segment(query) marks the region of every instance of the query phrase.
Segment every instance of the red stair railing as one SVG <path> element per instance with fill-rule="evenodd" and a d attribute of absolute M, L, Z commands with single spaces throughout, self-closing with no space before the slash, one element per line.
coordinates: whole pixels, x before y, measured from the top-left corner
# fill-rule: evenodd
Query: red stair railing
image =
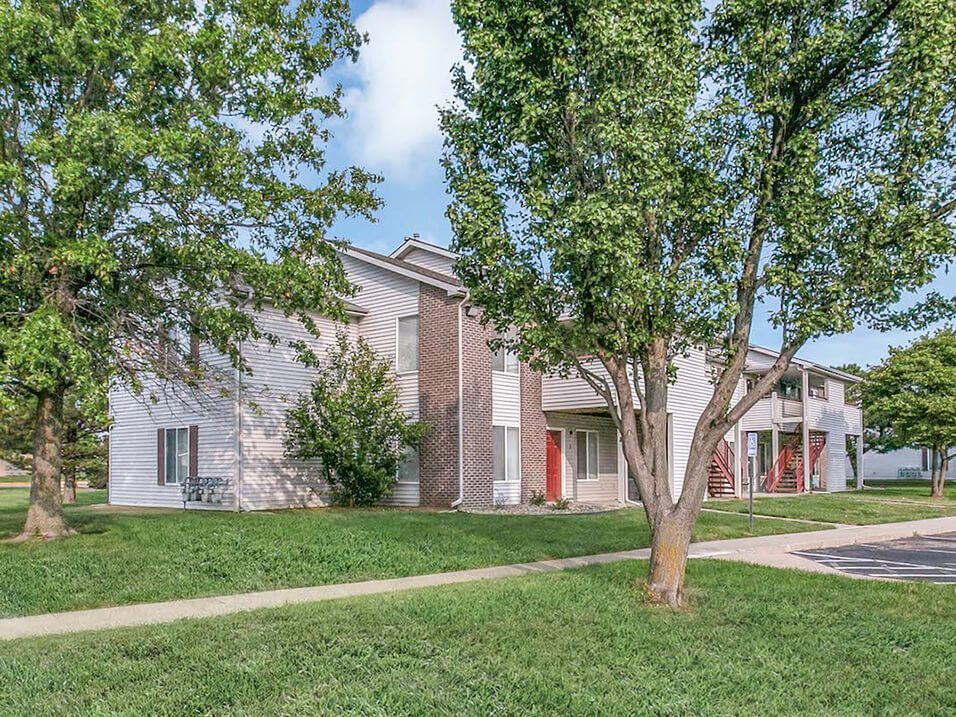
<path fill-rule="evenodd" d="M 714 452 L 714 461 L 723 476 L 730 486 L 732 491 L 734 488 L 734 473 L 732 467 L 734 463 L 734 454 L 728 442 L 723 437 Z"/>
<path fill-rule="evenodd" d="M 765 489 L 768 492 L 774 492 L 796 452 L 796 446 L 800 442 L 802 437 L 798 430 L 791 438 L 781 449 L 775 462 L 767 472 L 766 476 Z"/>

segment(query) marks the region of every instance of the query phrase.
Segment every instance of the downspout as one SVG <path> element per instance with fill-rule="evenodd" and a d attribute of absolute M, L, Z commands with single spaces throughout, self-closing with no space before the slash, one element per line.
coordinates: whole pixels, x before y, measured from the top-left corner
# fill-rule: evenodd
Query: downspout
<path fill-rule="evenodd" d="M 241 496 L 243 472 L 243 448 L 242 437 L 243 423 L 242 418 L 243 414 L 242 409 L 242 373 L 238 366 L 235 370 L 236 382 L 236 399 L 234 403 L 235 419 L 235 441 L 236 463 L 236 481 L 235 506 L 234 510 L 237 512 L 241 511 Z M 240 357 L 242 353 L 242 343 L 240 340 L 238 348 Z"/>
<path fill-rule="evenodd" d="M 236 480 L 235 511 L 239 513 L 242 509 L 241 497 L 244 468 L 243 443 L 242 439 L 243 425 L 242 394 L 243 384 L 242 372 L 238 364 L 235 369 L 236 382 L 235 421 Z M 242 357 L 243 342 L 240 338 L 237 349 L 240 362 Z M 240 306 L 244 308 L 251 296 L 251 289 Z"/>
<path fill-rule="evenodd" d="M 459 488 L 458 497 L 451 505 L 452 509 L 460 506 L 463 501 L 464 485 L 464 438 L 463 415 L 463 314 L 464 305 L 469 298 L 467 291 L 457 308 L 457 374 L 458 404 L 458 468 Z"/>

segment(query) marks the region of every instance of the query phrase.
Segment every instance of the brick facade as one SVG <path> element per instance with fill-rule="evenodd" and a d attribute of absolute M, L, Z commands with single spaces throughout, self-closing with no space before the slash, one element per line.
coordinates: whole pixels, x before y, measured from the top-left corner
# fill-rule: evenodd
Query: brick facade
<path fill-rule="evenodd" d="M 459 496 L 458 456 L 458 314 L 461 297 L 448 296 L 445 290 L 421 284 L 419 299 L 419 383 L 421 420 L 428 426 L 420 450 L 420 501 L 422 506 L 449 507 Z M 492 449 L 492 399 L 491 354 L 486 343 L 491 333 L 474 317 L 462 316 L 463 360 L 464 490 L 462 505 L 466 507 L 485 507 L 493 504 Z"/>
<path fill-rule="evenodd" d="M 420 503 L 424 506 L 447 507 L 458 498 L 458 378 L 457 313 L 460 299 L 448 296 L 446 291 L 420 283 L 419 304 L 419 400 L 421 420 L 426 424 L 426 432 L 420 447 Z"/>
<path fill-rule="evenodd" d="M 542 403 L 541 374 L 532 370 L 523 363 L 520 368 L 521 468 L 521 502 L 528 502 L 532 491 L 546 492 L 546 417 L 541 409 Z"/>
<path fill-rule="evenodd" d="M 465 454 L 464 489 L 462 506 L 467 507 L 487 507 L 494 504 L 493 478 L 492 395 L 492 354 L 487 343 L 492 333 L 489 328 L 481 326 L 478 318 L 465 316 L 463 326 L 463 377 Z"/>

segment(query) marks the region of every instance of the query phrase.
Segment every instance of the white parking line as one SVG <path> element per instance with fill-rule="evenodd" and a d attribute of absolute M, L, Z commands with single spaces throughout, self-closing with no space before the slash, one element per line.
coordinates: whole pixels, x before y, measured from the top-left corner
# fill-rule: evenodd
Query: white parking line
<path fill-rule="evenodd" d="M 948 564 L 942 565 L 932 565 L 870 557 L 849 556 L 813 551 L 796 551 L 792 554 L 815 560 L 823 565 L 845 573 L 875 577 L 899 579 L 920 579 L 939 584 L 956 584 L 956 570 Z"/>
<path fill-rule="evenodd" d="M 912 567 L 924 569 L 937 569 L 937 566 L 931 566 L 926 564 L 900 561 L 895 561 L 877 558 L 869 558 L 846 556 L 836 556 L 831 554 L 797 551 L 794 554 L 806 557 L 813 557 L 822 558 L 825 560 L 850 560 L 856 562 L 862 562 L 879 563 L 887 565 L 895 565 L 907 567 Z"/>

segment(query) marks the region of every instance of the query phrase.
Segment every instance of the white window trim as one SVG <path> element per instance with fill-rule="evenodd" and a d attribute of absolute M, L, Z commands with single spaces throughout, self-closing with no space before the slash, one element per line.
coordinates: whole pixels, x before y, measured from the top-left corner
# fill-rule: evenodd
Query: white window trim
<path fill-rule="evenodd" d="M 164 459 L 165 463 L 164 467 L 163 486 L 173 486 L 178 487 L 182 485 L 182 481 L 178 480 L 178 468 L 179 450 L 178 441 L 179 431 L 185 430 L 186 434 L 186 442 L 187 478 L 189 471 L 189 467 L 192 461 L 191 449 L 189 437 L 189 426 L 177 426 L 172 428 L 168 427 L 164 428 L 164 440 L 166 444 L 164 447 Z M 177 481 L 170 481 L 169 477 L 168 464 L 169 459 L 168 454 L 168 437 L 171 431 L 176 435 L 177 449 L 176 460 L 175 464 L 177 467 Z"/>
<path fill-rule="evenodd" d="M 591 429 L 575 429 L 575 464 L 574 477 L 576 482 L 594 483 L 600 481 L 600 452 L 599 431 Z M 595 478 L 581 478 L 579 472 L 577 435 L 582 433 L 590 435 L 594 437 L 594 442 L 596 447 L 595 452 L 598 464 L 595 468 L 594 474 Z M 587 456 L 588 451 L 584 452 Z"/>
<path fill-rule="evenodd" d="M 521 426 L 504 424 L 494 424 L 491 429 L 500 428 L 504 429 L 504 437 L 503 446 L 504 450 L 503 463 L 505 471 L 505 480 L 500 480 L 494 479 L 492 484 L 500 486 L 518 484 L 520 485 L 522 477 L 521 450 Z M 512 480 L 508 480 L 508 429 L 517 430 L 518 434 L 518 463 L 517 461 L 518 470 L 516 478 Z"/>
<path fill-rule="evenodd" d="M 402 320 L 407 319 L 414 318 L 418 319 L 418 343 L 417 350 L 419 353 L 419 362 L 420 360 L 420 343 L 421 321 L 420 314 L 409 314 L 396 317 L 395 322 L 394 335 L 395 357 L 394 361 L 396 374 L 400 376 L 408 376 L 417 374 L 419 371 L 417 368 L 412 370 L 399 370 L 400 325 Z"/>
<path fill-rule="evenodd" d="M 520 368 L 521 364 L 516 352 L 510 351 L 507 347 L 503 347 L 499 350 L 503 351 L 503 369 L 498 369 L 494 368 L 494 363 L 498 350 L 492 351 L 492 373 L 504 376 L 512 376 L 516 377 L 520 375 Z M 513 371 L 508 370 L 508 356 L 510 352 L 513 355 L 515 360 Z M 497 338 L 507 338 L 507 336 L 503 336 L 499 334 Z"/>

